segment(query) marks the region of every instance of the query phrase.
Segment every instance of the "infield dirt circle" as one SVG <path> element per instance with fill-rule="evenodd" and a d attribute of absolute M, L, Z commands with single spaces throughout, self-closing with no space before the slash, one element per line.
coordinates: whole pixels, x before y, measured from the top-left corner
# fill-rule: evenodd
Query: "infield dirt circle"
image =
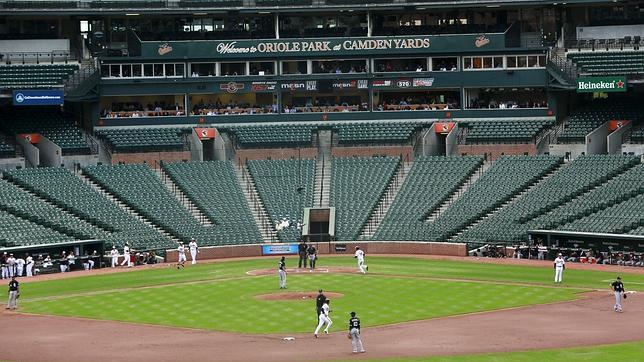
<path fill-rule="evenodd" d="M 629 297 L 623 314 L 612 312 L 613 296 L 607 290 L 581 294 L 579 300 L 531 306 L 365 328 L 362 335 L 367 353 L 357 356 L 353 355 L 344 330 L 316 339 L 309 333 L 277 334 L 245 334 L 65 317 L 32 315 L 5 311 L 0 314 L 0 337 L 3 342 L 2 360 L 37 361 L 112 361 L 117 358 L 133 361 L 207 360 L 230 361 L 316 361 L 340 359 L 365 359 L 502 352 L 585 346 L 644 340 L 644 328 L 640 325 L 644 317 L 644 295 L 636 294 Z M 295 337 L 293 341 L 284 341 L 283 337 Z M 86 346 L 86 348 L 68 348 L 72 345 Z M 316 324 L 311 321 L 312 331 Z M 313 292 L 303 296 L 318 294 Z"/>

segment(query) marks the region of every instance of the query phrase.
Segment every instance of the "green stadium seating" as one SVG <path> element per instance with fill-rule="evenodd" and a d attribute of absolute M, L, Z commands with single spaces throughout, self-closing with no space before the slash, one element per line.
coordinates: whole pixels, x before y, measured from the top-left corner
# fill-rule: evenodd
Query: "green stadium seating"
<path fill-rule="evenodd" d="M 262 243 L 262 238 L 236 177 L 233 164 L 229 161 L 209 161 L 205 162 L 188 162 L 164 164 L 163 169 L 181 190 L 214 224 L 215 239 L 206 241 L 211 245 L 229 245 L 255 243 Z M 204 245 L 200 240 L 199 245 Z"/>
<path fill-rule="evenodd" d="M 561 206 L 548 213 L 540 215 L 533 219 L 526 222 L 531 229 L 555 229 L 562 225 L 566 224 L 566 227 L 575 227 L 570 223 L 582 218 L 587 217 L 592 218 L 594 214 L 614 205 L 621 203 L 644 192 L 644 184 L 641 183 L 644 178 L 644 165 L 640 164 L 616 176 L 600 186 Z M 576 231 L 588 231 L 580 229 Z"/>
<path fill-rule="evenodd" d="M 630 139 L 632 143 L 635 143 L 640 144 L 644 143 L 644 128 L 641 128 L 643 129 L 636 130 L 631 133 L 631 137 Z"/>
<path fill-rule="evenodd" d="M 428 225 L 425 220 L 429 214 L 443 203 L 483 162 L 482 157 L 478 156 L 423 156 L 415 160 L 402 186 L 384 218 L 373 236 L 373 240 L 429 240 L 430 235 L 427 233 Z"/>
<path fill-rule="evenodd" d="M 201 224 L 179 201 L 167 188 L 153 170 L 144 164 L 122 164 L 120 165 L 101 165 L 84 167 L 83 173 L 144 217 L 162 228 L 178 239 L 188 242 L 193 237 L 205 244 L 211 244 L 217 237 L 212 227 L 207 227 Z"/>
<path fill-rule="evenodd" d="M 629 120 L 635 122 L 639 120 L 642 116 L 642 105 L 629 103 L 620 103 L 615 101 L 607 102 L 596 101 L 592 104 L 584 108 L 577 111 L 565 120 L 564 129 L 562 133 L 558 136 L 558 142 L 563 143 L 584 143 L 586 135 L 604 123 L 611 120 Z"/>
<path fill-rule="evenodd" d="M 539 155 L 535 156 L 504 156 L 499 159 L 472 185 L 441 214 L 430 225 L 429 232 L 433 240 L 444 241 L 478 219 L 498 208 L 504 203 L 537 181 L 563 162 L 562 158 L 556 156 Z"/>
<path fill-rule="evenodd" d="M 561 206 L 594 187 L 606 182 L 611 178 L 625 171 L 639 163 L 639 157 L 618 155 L 586 155 L 578 158 L 551 176 L 514 202 L 508 205 L 472 228 L 465 231 L 453 240 L 459 242 L 527 241 L 527 232 L 532 226 L 528 221 Z"/>
<path fill-rule="evenodd" d="M 465 139 L 465 144 L 498 143 L 534 143 L 538 135 L 552 126 L 554 122 L 550 120 L 524 120 L 520 121 L 487 121 L 459 122 L 459 127 L 466 127 L 467 131 Z"/>
<path fill-rule="evenodd" d="M 25 246 L 58 243 L 63 242 L 74 241 L 73 237 L 63 234 L 39 224 L 34 223 L 19 217 L 3 210 L 0 210 L 0 245 L 9 247 L 16 246 Z"/>
<path fill-rule="evenodd" d="M 284 218 L 288 219 L 293 224 L 303 221 L 303 208 L 313 207 L 315 162 L 311 159 L 290 159 L 288 160 L 249 160 L 247 164 L 249 171 L 261 199 L 273 224 L 276 224 Z M 295 242 L 301 233 L 294 227 L 278 231 L 278 236 L 282 242 Z M 302 189 L 298 193 L 298 188 Z"/>
<path fill-rule="evenodd" d="M 174 247 L 176 244 L 153 228 L 128 213 L 96 191 L 69 170 L 62 168 L 39 168 L 35 169 L 22 169 L 5 172 L 4 176 L 10 181 L 34 193 L 38 196 L 52 203 L 73 215 L 110 232 L 105 241 L 110 244 L 121 246 L 127 241 L 135 249 L 162 249 Z"/>
<path fill-rule="evenodd" d="M 48 203 L 32 194 L 9 182 L 4 180 L 0 180 L 0 209 L 4 210 L 24 219 L 44 226 L 50 228 L 79 240 L 86 240 L 93 239 L 102 240 L 106 238 L 109 233 L 69 213 L 64 211 L 60 208 Z"/>
<path fill-rule="evenodd" d="M 23 89 L 46 88 L 62 87 L 65 80 L 80 67 L 76 64 L 18 64 L 16 65 L 0 65 L 0 89 Z"/>
<path fill-rule="evenodd" d="M 641 193 L 636 196 L 627 199 L 622 202 L 606 208 L 588 216 L 573 221 L 558 228 L 560 230 L 564 230 L 582 232 L 607 233 L 618 234 L 627 233 L 632 230 L 636 232 L 644 223 L 644 194 Z"/>
<path fill-rule="evenodd" d="M 312 133 L 318 127 L 315 125 L 297 125 L 292 124 L 288 125 L 253 125 L 247 126 L 221 127 L 220 130 L 233 134 L 236 141 L 239 146 L 247 148 L 259 148 L 282 147 L 287 146 L 291 147 L 296 146 L 311 146 L 312 142 Z"/>
<path fill-rule="evenodd" d="M 366 158 L 354 157 L 352 158 L 333 158 L 331 171 L 330 206 L 336 207 L 336 239 L 341 240 L 356 240 L 361 230 L 364 226 L 370 215 L 377 205 L 400 163 L 400 159 L 392 157 L 372 157 Z"/>
<path fill-rule="evenodd" d="M 0 127 L 10 134 L 38 133 L 44 136 L 62 148 L 63 155 L 76 154 L 90 154 L 90 149 L 81 130 L 75 126 L 72 116 L 61 112 L 59 109 L 46 107 L 36 109 L 29 107 L 25 109 L 14 108 L 0 113 Z"/>
<path fill-rule="evenodd" d="M 184 146 L 183 135 L 190 132 L 190 128 L 143 128 L 130 127 L 118 129 L 106 128 L 97 129 L 95 132 L 98 137 L 105 139 L 114 151 L 119 152 L 147 152 L 170 151 L 184 151 Z"/>
<path fill-rule="evenodd" d="M 566 56 L 577 65 L 581 74 L 596 75 L 619 75 L 644 74 L 644 51 L 629 51 L 609 52 L 598 51 L 594 52 L 590 52 L 570 53 Z"/>
<path fill-rule="evenodd" d="M 422 123 L 414 122 L 405 122 L 403 123 L 397 122 L 395 123 L 338 123 L 333 125 L 333 129 L 338 132 L 339 138 L 339 144 L 354 144 L 377 143 L 402 143 L 409 140 L 413 132 L 422 127 Z"/>

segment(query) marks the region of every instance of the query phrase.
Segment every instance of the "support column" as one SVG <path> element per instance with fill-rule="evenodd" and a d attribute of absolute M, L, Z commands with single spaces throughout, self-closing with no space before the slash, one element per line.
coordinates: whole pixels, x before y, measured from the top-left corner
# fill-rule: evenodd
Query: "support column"
<path fill-rule="evenodd" d="M 275 37 L 276 39 L 280 39 L 279 28 L 279 13 L 275 13 L 274 19 L 274 23 Z"/>

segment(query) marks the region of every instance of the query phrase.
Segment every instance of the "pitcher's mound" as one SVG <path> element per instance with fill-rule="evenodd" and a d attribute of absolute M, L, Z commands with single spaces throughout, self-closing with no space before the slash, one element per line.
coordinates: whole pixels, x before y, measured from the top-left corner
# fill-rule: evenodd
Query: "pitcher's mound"
<path fill-rule="evenodd" d="M 280 293 L 272 293 L 268 294 L 256 295 L 255 298 L 259 300 L 305 300 L 316 299 L 318 292 L 282 292 Z M 330 292 L 322 292 L 328 299 L 332 299 L 337 298 L 345 296 L 340 293 Z"/>

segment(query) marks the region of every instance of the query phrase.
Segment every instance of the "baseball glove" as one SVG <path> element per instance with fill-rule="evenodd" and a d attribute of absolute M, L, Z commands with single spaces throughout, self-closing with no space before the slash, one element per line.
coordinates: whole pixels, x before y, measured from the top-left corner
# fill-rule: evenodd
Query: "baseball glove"
<path fill-rule="evenodd" d="M 623 295 L 624 300 L 625 299 L 627 299 L 627 295 L 625 292 Z"/>
<path fill-rule="evenodd" d="M 351 333 L 347 333 L 347 337 L 350 341 L 352 338 Z"/>

